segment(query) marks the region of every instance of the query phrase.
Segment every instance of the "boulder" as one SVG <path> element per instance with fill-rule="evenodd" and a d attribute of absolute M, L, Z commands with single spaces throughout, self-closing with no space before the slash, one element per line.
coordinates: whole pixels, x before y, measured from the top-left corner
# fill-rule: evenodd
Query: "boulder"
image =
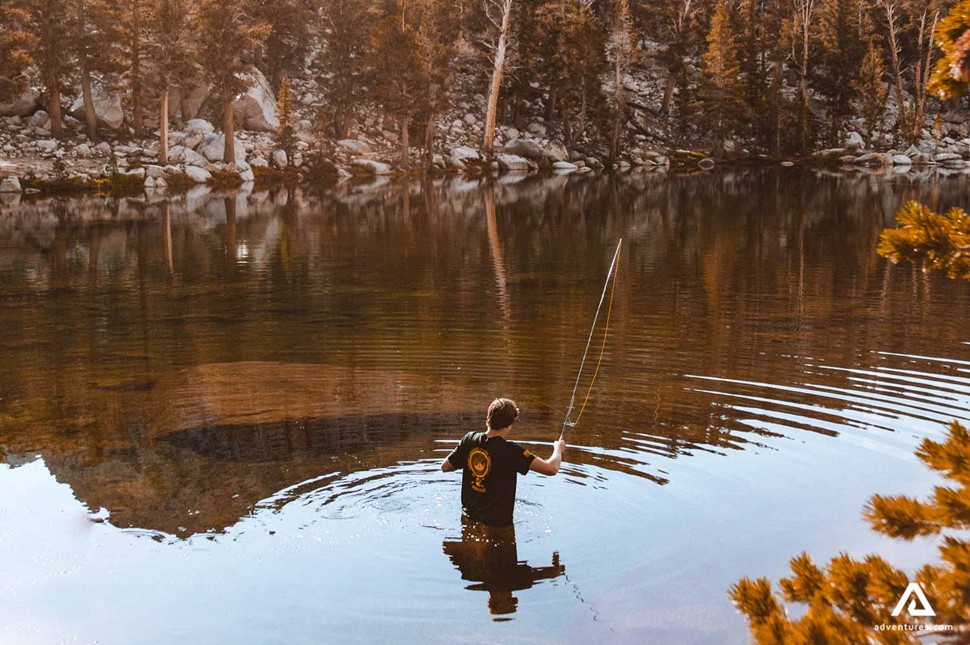
<path fill-rule="evenodd" d="M 203 141 L 199 146 L 197 150 L 201 155 L 211 162 L 222 162 L 225 148 L 225 133 L 214 133 L 206 136 Z M 235 138 L 235 162 L 239 164 L 246 161 L 246 154 L 244 146 L 242 142 L 239 138 Z"/>
<path fill-rule="evenodd" d="M 7 177 L 0 180 L 0 193 L 22 193 L 22 188 L 19 179 L 16 177 Z"/>
<path fill-rule="evenodd" d="M 271 163 L 276 167 L 280 169 L 285 169 L 288 164 L 288 159 L 287 154 L 283 149 L 278 149 L 272 152 L 271 159 Z"/>
<path fill-rule="evenodd" d="M 460 146 L 450 150 L 449 159 L 454 166 L 463 166 L 472 163 L 478 162 L 482 160 L 481 156 L 478 151 L 468 146 Z"/>
<path fill-rule="evenodd" d="M 47 127 L 50 122 L 49 114 L 45 110 L 40 110 L 32 115 L 28 121 L 28 126 L 34 128 L 38 129 Z"/>
<path fill-rule="evenodd" d="M 169 161 L 172 163 L 182 163 L 189 166 L 204 167 L 210 164 L 204 156 L 193 150 L 180 146 L 173 146 L 169 152 Z"/>
<path fill-rule="evenodd" d="M 49 153 L 54 151 L 58 146 L 58 142 L 53 139 L 47 139 L 43 140 L 39 140 L 35 142 L 36 147 L 45 152 Z"/>
<path fill-rule="evenodd" d="M 173 86 L 170 95 L 170 110 L 172 114 L 178 112 L 183 120 L 195 119 L 199 114 L 209 94 L 209 89 L 207 83 L 200 83 L 198 84 L 193 84 L 186 89 L 178 86 Z M 185 90 L 185 97 L 182 96 L 182 90 Z"/>
<path fill-rule="evenodd" d="M 853 131 L 847 134 L 844 141 L 844 145 L 848 148 L 863 149 L 865 146 L 865 141 L 860 133 Z"/>
<path fill-rule="evenodd" d="M 944 163 L 958 160 L 962 160 L 962 158 L 959 154 L 950 152 L 942 152 L 944 153 L 939 153 L 934 156 L 934 160 L 939 163 Z"/>
<path fill-rule="evenodd" d="M 567 161 L 557 161 L 552 164 L 553 170 L 558 173 L 567 173 L 576 171 L 578 167 L 577 165 Z"/>
<path fill-rule="evenodd" d="M 893 156 L 885 153 L 880 153 L 872 152 L 856 157 L 852 163 L 856 165 L 875 166 L 892 166 L 894 162 L 893 160 Z"/>
<path fill-rule="evenodd" d="M 253 183 L 255 180 L 255 174 L 251 167 L 246 167 L 245 169 L 240 171 L 239 175 L 244 183 Z"/>
<path fill-rule="evenodd" d="M 344 139 L 336 142 L 338 146 L 359 154 L 365 154 L 371 152 L 371 147 L 366 142 L 354 139 Z"/>
<path fill-rule="evenodd" d="M 206 183 L 211 177 L 211 173 L 206 169 L 194 166 L 187 166 L 184 171 L 186 176 L 191 180 L 198 184 Z"/>
<path fill-rule="evenodd" d="M 92 97 L 94 105 L 94 109 L 98 122 L 114 130 L 120 129 L 124 123 L 124 113 L 122 107 L 122 97 L 121 93 L 98 79 L 92 79 Z M 78 96 L 71 106 L 70 113 L 80 120 L 85 121 L 85 112 L 83 100 L 83 96 Z"/>
<path fill-rule="evenodd" d="M 387 175 L 391 174 L 392 170 L 391 166 L 385 163 L 367 159 L 357 158 L 351 161 L 352 168 L 363 174 L 378 175 Z"/>
<path fill-rule="evenodd" d="M 530 168 L 529 161 L 523 157 L 511 154 L 501 153 L 497 155 L 496 159 L 501 169 L 508 172 L 528 172 Z"/>
<path fill-rule="evenodd" d="M 548 143 L 544 148 L 547 157 L 550 162 L 567 162 L 570 160 L 568 151 L 562 143 L 553 141 Z"/>
<path fill-rule="evenodd" d="M 203 137 L 214 133 L 215 129 L 212 123 L 204 119 L 195 118 L 188 121 L 185 125 L 185 133 L 188 135 L 202 135 Z"/>
<path fill-rule="evenodd" d="M 901 154 L 897 154 L 892 157 L 893 164 L 896 166 L 911 166 L 913 162 L 908 155 Z"/>
<path fill-rule="evenodd" d="M 156 179 L 160 178 L 164 176 L 164 170 L 163 166 L 150 164 L 145 166 L 145 169 L 147 176 Z"/>
<path fill-rule="evenodd" d="M 503 149 L 504 154 L 519 156 L 535 162 L 542 162 L 546 160 L 546 153 L 540 145 L 535 141 L 530 139 L 514 138 L 507 142 Z"/>
<path fill-rule="evenodd" d="M 247 82 L 247 89 L 231 104 L 237 121 L 243 129 L 264 132 L 275 132 L 280 125 L 276 101 L 272 88 L 263 73 L 253 66 L 244 76 Z"/>
<path fill-rule="evenodd" d="M 17 96 L 13 97 L 7 102 L 0 103 L 0 117 L 21 116 L 27 116 L 33 113 L 37 109 L 40 98 L 40 92 L 33 88 L 27 88 Z"/>

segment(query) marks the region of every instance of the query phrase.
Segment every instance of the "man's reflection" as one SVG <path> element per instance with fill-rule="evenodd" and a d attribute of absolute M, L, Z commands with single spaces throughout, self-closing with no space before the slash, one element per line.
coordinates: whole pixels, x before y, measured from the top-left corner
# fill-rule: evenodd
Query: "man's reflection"
<path fill-rule="evenodd" d="M 559 563 L 558 553 L 553 553 L 551 566 L 535 567 L 518 560 L 514 525 L 503 527 L 491 527 L 462 517 L 462 539 L 449 538 L 443 542 L 443 551 L 460 571 L 463 580 L 473 582 L 466 589 L 485 591 L 489 593 L 488 605 L 490 613 L 497 616 L 515 613 L 518 600 L 512 592 L 530 588 L 539 580 L 555 578 L 565 573 L 565 567 Z"/>

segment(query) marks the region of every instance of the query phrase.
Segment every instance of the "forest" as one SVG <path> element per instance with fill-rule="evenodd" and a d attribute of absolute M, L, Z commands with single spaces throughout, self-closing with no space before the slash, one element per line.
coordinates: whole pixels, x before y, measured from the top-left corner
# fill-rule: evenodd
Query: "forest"
<path fill-rule="evenodd" d="M 935 0 L 655 0 L 275 0 L 0 0 L 0 102 L 13 101 L 30 86 L 38 87 L 53 138 L 66 137 L 64 101 L 76 95 L 83 106 L 79 125 L 93 142 L 100 137 L 93 86 L 107 83 L 123 95 L 125 125 L 121 137 L 161 137 L 163 164 L 168 126 L 188 120 L 185 105 L 193 87 L 204 84 L 212 117 L 227 133 L 236 129 L 230 104 L 245 87 L 245 71 L 255 66 L 271 84 L 282 118 L 277 132 L 285 148 L 300 129 L 329 140 L 347 139 L 371 112 L 380 114 L 407 164 L 415 146 L 430 160 L 448 112 L 481 96 L 485 113 L 467 142 L 489 156 L 495 152 L 496 126 L 523 128 L 537 120 L 567 146 L 616 161 L 639 140 L 708 151 L 717 157 L 737 149 L 780 158 L 853 142 L 863 149 L 902 146 L 945 135 L 940 115 L 967 112 L 961 92 L 968 76 L 970 4 Z M 233 160 L 233 137 L 226 137 L 225 162 Z M 298 97 L 290 89 L 291 79 L 302 83 Z"/>

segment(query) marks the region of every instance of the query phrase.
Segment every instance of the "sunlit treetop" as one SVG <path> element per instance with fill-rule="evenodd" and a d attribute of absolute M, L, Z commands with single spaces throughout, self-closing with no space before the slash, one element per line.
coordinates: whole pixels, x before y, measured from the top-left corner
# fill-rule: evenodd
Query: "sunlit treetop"
<path fill-rule="evenodd" d="M 970 217 L 962 208 L 953 208 L 942 214 L 934 212 L 926 206 L 911 200 L 897 214 L 898 228 L 883 230 L 877 252 L 894 262 L 904 261 L 922 266 L 926 270 L 945 271 L 950 278 L 970 279 Z"/>
<path fill-rule="evenodd" d="M 930 91 L 942 99 L 954 98 L 966 92 L 970 76 L 970 0 L 961 0 L 939 24 L 935 33 L 938 46 L 943 54 L 936 64 L 929 87 Z"/>

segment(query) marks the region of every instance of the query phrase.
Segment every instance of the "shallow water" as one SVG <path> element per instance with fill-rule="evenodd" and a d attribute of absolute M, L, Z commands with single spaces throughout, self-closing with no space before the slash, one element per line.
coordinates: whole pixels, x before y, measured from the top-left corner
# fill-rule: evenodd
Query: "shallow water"
<path fill-rule="evenodd" d="M 746 627 L 725 596 L 740 575 L 784 575 L 789 558 L 806 549 L 821 561 L 842 550 L 858 555 L 877 550 L 906 569 L 932 558 L 932 541 L 898 544 L 871 533 L 858 515 L 869 494 L 926 491 L 934 481 L 911 454 L 920 438 L 942 436 L 945 421 L 970 418 L 970 286 L 888 264 L 874 254 L 879 233 L 906 199 L 921 198 L 938 207 L 966 205 L 966 176 L 836 176 L 788 169 L 687 176 L 560 177 L 486 183 L 457 179 L 347 187 L 337 192 L 289 191 L 226 196 L 195 192 L 180 200 L 49 200 L 0 206 L 0 594 L 0 642 L 370 642 L 379 638 L 411 641 L 746 643 Z M 603 365 L 582 421 L 570 433 L 566 467 L 557 479 L 531 474 L 520 482 L 514 542 L 488 551 L 461 527 L 458 477 L 436 467 L 461 434 L 480 427 L 492 396 L 512 396 L 524 410 L 513 437 L 541 453 L 558 432 L 616 240 L 625 240 Z"/>

